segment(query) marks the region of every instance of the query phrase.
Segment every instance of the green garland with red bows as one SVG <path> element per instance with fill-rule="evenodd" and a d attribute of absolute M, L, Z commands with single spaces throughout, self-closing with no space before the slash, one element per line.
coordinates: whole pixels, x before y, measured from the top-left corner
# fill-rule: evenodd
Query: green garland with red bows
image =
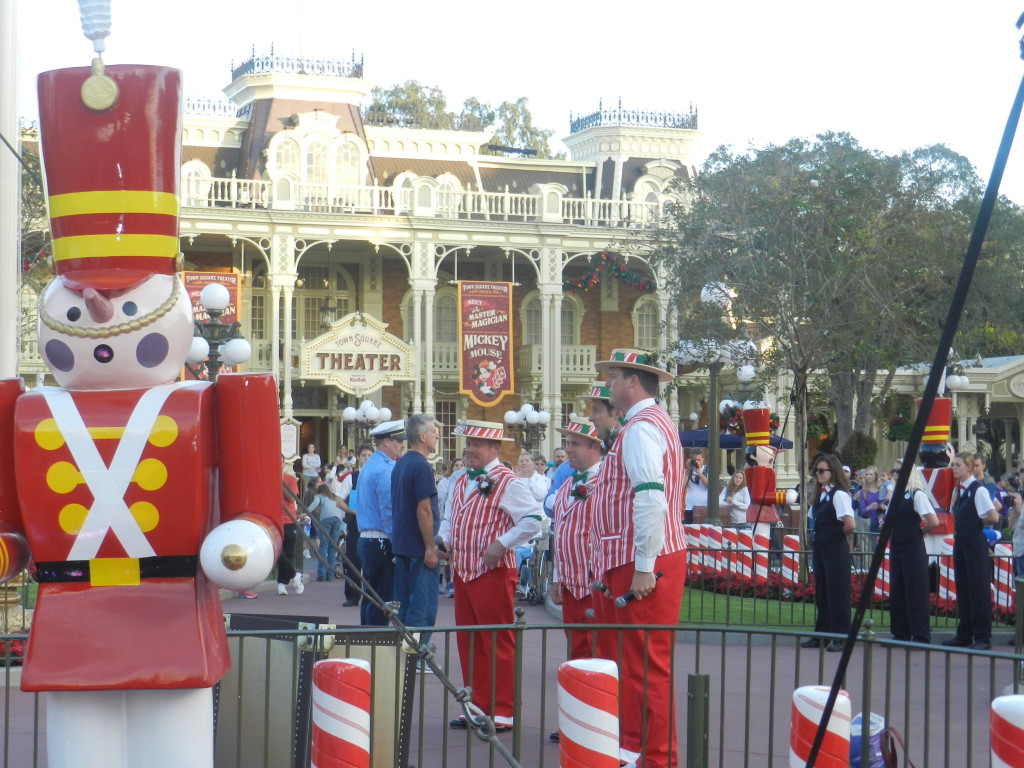
<path fill-rule="evenodd" d="M 653 293 L 656 288 L 654 281 L 638 272 L 628 269 L 621 254 L 607 251 L 602 251 L 593 258 L 584 274 L 577 278 L 566 278 L 563 282 L 563 290 L 574 294 L 584 292 L 596 286 L 602 273 L 609 271 L 611 275 L 624 284 L 643 294 Z"/>

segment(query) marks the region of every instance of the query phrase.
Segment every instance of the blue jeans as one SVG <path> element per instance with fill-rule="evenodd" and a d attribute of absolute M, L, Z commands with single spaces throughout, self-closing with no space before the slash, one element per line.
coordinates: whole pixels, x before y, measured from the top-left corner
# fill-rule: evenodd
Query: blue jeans
<path fill-rule="evenodd" d="M 382 602 L 390 602 L 393 598 L 394 566 L 392 558 L 390 539 L 365 538 L 361 536 L 358 543 L 358 550 L 362 566 L 362 576 L 366 584 L 374 590 Z M 388 621 L 384 613 L 364 597 L 360 605 L 360 617 L 362 626 L 388 626 Z"/>
<path fill-rule="evenodd" d="M 343 523 L 341 517 L 335 516 L 320 520 L 320 541 L 319 550 L 320 560 L 327 562 L 326 566 L 318 560 L 317 571 L 317 580 L 333 580 L 337 554 L 336 547 L 339 541 Z"/>
<path fill-rule="evenodd" d="M 395 600 L 400 603 L 398 618 L 404 625 L 412 627 L 431 627 L 435 625 L 438 603 L 440 568 L 436 567 L 432 569 L 425 567 L 423 559 L 418 557 L 395 556 L 394 592 Z M 429 639 L 429 633 L 425 633 L 421 638 L 421 643 L 426 643 Z"/>

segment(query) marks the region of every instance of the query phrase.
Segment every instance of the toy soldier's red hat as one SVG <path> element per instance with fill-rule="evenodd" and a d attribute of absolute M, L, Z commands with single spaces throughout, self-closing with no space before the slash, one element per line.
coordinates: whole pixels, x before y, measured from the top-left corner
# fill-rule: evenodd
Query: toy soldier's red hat
<path fill-rule="evenodd" d="M 949 441 L 950 437 L 952 414 L 952 402 L 950 398 L 936 397 L 932 404 L 922 438 L 922 443 L 935 443 L 943 445 Z M 919 409 L 922 399 L 918 397 L 917 404 Z"/>
<path fill-rule="evenodd" d="M 747 446 L 770 445 L 770 411 L 766 408 L 753 408 L 742 410 L 744 430 Z"/>
<path fill-rule="evenodd" d="M 174 274 L 178 266 L 178 188 L 180 169 L 181 103 L 181 71 L 170 68 L 138 65 L 115 65 L 98 74 L 88 67 L 49 71 L 38 76 L 40 141 L 45 171 L 55 271 L 69 289 L 117 290 L 129 288 L 154 274 Z M 100 99 L 93 86 L 102 84 Z"/>

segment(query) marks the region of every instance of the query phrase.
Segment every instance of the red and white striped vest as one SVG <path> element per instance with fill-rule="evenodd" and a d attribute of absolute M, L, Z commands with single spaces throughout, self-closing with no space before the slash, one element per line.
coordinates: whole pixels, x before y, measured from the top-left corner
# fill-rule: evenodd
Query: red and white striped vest
<path fill-rule="evenodd" d="M 558 567 L 559 582 L 579 600 L 590 594 L 592 556 L 591 523 L 591 507 L 599 473 L 595 472 L 584 485 L 589 495 L 586 499 L 580 499 L 570 495 L 573 485 L 571 478 L 563 483 L 556 493 L 554 503 L 555 555 Z"/>
<path fill-rule="evenodd" d="M 452 505 L 450 519 L 454 571 L 464 581 L 470 581 L 483 575 L 486 570 L 483 563 L 484 552 L 489 544 L 512 528 L 512 520 L 498 507 L 503 494 L 511 483 L 521 479 L 501 463 L 487 472 L 493 484 L 491 491 L 485 496 L 475 489 L 466 498 L 465 489 L 468 481 L 476 485 L 476 480 L 469 481 L 468 473 L 462 474 L 456 481 L 452 491 Z M 515 568 L 516 563 L 514 549 L 508 549 L 498 567 Z"/>
<path fill-rule="evenodd" d="M 603 460 L 591 506 L 594 536 L 595 575 L 600 578 L 605 572 L 632 561 L 635 554 L 633 519 L 633 485 L 625 471 L 621 453 L 624 439 L 636 424 L 643 421 L 653 424 L 662 434 L 667 446 L 663 461 L 664 491 L 668 506 L 665 522 L 665 542 L 660 554 L 668 554 L 685 549 L 685 538 L 681 520 L 685 490 L 682 450 L 677 431 L 666 411 L 656 403 L 639 412 L 625 424 L 610 450 Z"/>

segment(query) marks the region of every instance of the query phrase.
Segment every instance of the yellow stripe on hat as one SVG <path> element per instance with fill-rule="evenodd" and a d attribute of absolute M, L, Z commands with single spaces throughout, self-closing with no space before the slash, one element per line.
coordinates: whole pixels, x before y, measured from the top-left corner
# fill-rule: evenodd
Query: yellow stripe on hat
<path fill-rule="evenodd" d="M 177 216 L 179 212 L 177 195 L 165 192 L 120 190 L 121 191 L 93 191 L 61 194 L 49 197 L 50 218 L 77 215 L 116 213 L 132 213 L 161 214 Z"/>
<path fill-rule="evenodd" d="M 770 432 L 747 432 L 746 435 L 747 439 L 754 438 L 767 438 L 770 436 Z"/>
<path fill-rule="evenodd" d="M 54 257 L 55 261 L 73 259 L 115 257 L 155 257 L 166 258 L 176 256 L 180 248 L 179 239 L 173 236 L 149 234 L 131 235 L 100 234 L 96 235 L 82 235 L 58 238 L 53 241 Z"/>

